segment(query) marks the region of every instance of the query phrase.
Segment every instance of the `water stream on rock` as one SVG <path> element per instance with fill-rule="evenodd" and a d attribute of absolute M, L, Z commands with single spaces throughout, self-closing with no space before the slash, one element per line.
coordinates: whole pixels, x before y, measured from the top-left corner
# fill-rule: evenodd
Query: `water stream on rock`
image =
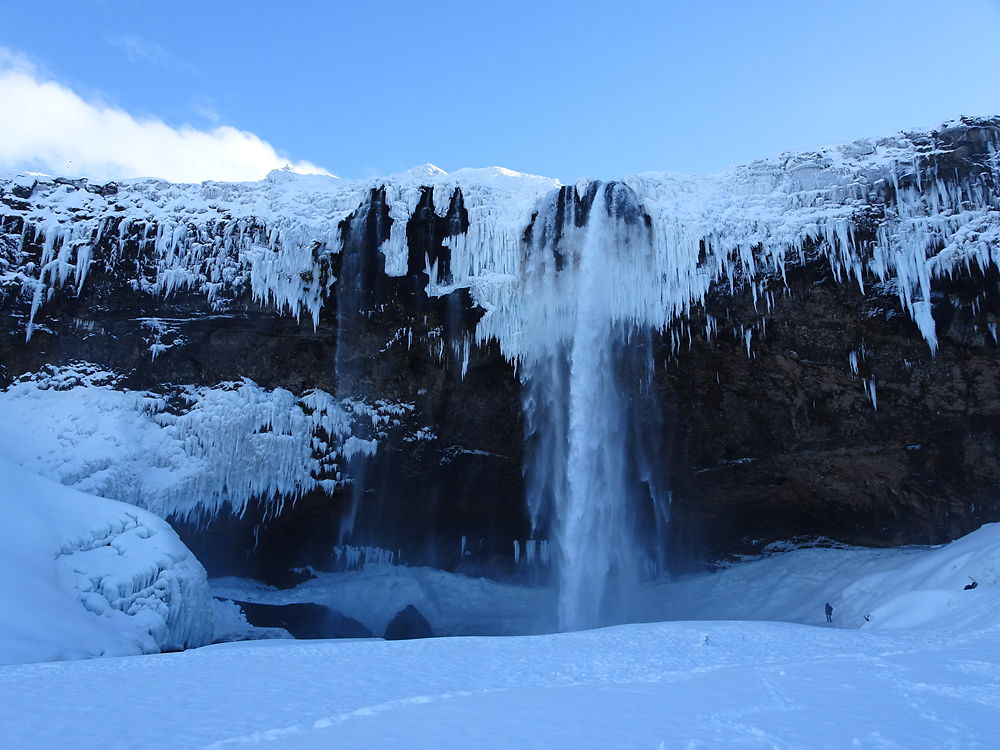
<path fill-rule="evenodd" d="M 384 274 L 384 265 L 380 268 L 380 256 L 377 249 L 387 231 L 383 219 L 384 199 L 381 194 L 373 191 L 368 200 L 360 205 L 355 213 L 350 216 L 343 228 L 341 262 L 337 282 L 337 342 L 334 363 L 337 399 L 362 399 L 367 395 L 363 392 L 360 377 L 363 371 L 358 362 L 364 352 L 362 344 L 365 334 L 365 314 L 375 303 L 378 281 Z M 340 519 L 337 540 L 338 548 L 351 541 L 360 506 L 367 487 L 371 453 L 360 452 L 347 458 L 343 471 L 350 479 L 349 502 Z"/>

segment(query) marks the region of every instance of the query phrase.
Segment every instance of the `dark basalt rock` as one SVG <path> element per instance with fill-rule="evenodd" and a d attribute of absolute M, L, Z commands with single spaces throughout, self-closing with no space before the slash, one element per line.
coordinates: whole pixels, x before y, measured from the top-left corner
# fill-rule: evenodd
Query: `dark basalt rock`
<path fill-rule="evenodd" d="M 316 574 L 306 568 L 288 569 L 274 568 L 270 568 L 262 572 L 264 573 L 258 579 L 262 582 L 277 589 L 291 589 L 309 580 L 316 578 Z"/>
<path fill-rule="evenodd" d="M 385 640 L 402 640 L 434 637 L 428 622 L 414 605 L 408 605 L 396 614 L 387 626 L 384 635 Z"/>
<path fill-rule="evenodd" d="M 304 639 L 373 638 L 373 634 L 361 623 L 330 608 L 313 603 L 299 603 L 283 605 L 275 605 L 235 601 L 243 610 L 249 623 L 256 627 L 284 628 L 295 638 Z"/>
<path fill-rule="evenodd" d="M 799 535 L 826 536 L 861 545 L 943 543 L 1000 516 L 1000 352 L 986 325 L 1000 318 L 1000 277 L 996 272 L 937 284 L 936 315 L 940 348 L 934 357 L 912 321 L 899 312 L 895 293 L 857 291 L 857 286 L 834 283 L 828 267 L 818 261 L 788 273 L 789 300 L 778 282 L 773 288 L 778 301 L 766 320 L 766 335 L 755 329 L 748 358 L 744 338 L 723 333 L 711 344 L 695 333 L 691 349 L 680 352 L 659 381 L 663 403 L 672 405 L 671 428 L 674 433 L 672 551 L 676 562 L 734 552 L 750 552 L 767 542 Z M 711 304 L 721 332 L 752 326 L 760 318 L 747 300 L 719 295 Z M 877 409 L 865 389 L 864 380 L 875 381 Z M 851 351 L 858 353 L 858 374 L 853 375 L 848 363 Z"/>

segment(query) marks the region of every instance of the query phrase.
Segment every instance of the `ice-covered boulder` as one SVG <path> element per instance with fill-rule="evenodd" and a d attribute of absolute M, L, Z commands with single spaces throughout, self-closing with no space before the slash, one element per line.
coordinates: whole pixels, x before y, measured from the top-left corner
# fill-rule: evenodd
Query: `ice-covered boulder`
<path fill-rule="evenodd" d="M 0 663 L 9 663 L 160 652 L 204 645 L 213 639 L 211 598 L 204 569 L 164 520 L 140 508 L 80 492 L 33 474 L 0 455 Z"/>

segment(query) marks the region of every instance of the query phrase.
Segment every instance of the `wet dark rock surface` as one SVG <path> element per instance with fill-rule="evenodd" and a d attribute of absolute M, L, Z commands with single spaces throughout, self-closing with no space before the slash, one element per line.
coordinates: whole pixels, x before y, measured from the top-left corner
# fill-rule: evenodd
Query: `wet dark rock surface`
<path fill-rule="evenodd" d="M 407 605 L 404 609 L 400 610 L 387 625 L 384 635 L 385 640 L 403 640 L 434 637 L 428 622 L 414 605 Z"/>
<path fill-rule="evenodd" d="M 307 639 L 372 638 L 373 634 L 362 624 L 356 620 L 327 607 L 311 603 L 299 603 L 280 605 L 265 604 L 236 601 L 252 626 L 262 628 L 284 628 L 296 639 Z"/>
<path fill-rule="evenodd" d="M 749 355 L 739 327 L 751 327 L 760 317 L 746 300 L 719 297 L 713 307 L 721 335 L 710 345 L 695 333 L 691 349 L 681 351 L 662 378 L 663 400 L 673 405 L 675 555 L 750 551 L 763 542 L 800 535 L 825 536 L 860 545 L 942 543 L 1000 517 L 1000 358 L 988 326 L 1000 317 L 1000 297 L 996 273 L 937 284 L 934 309 L 940 347 L 933 357 L 913 322 L 900 312 L 896 295 L 875 289 L 863 295 L 856 285 L 837 284 L 821 262 L 790 272 L 787 293 L 775 282 L 776 308 L 767 316 L 766 333 L 754 330 Z M 875 406 L 865 383 L 875 381 Z M 857 375 L 848 362 L 853 351 L 857 359 Z"/>

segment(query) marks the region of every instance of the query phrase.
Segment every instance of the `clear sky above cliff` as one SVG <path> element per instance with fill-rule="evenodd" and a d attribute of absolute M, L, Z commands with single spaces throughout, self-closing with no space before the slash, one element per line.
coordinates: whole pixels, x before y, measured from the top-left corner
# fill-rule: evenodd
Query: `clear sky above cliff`
<path fill-rule="evenodd" d="M 580 176 L 611 178 L 648 169 L 705 172 L 766 155 L 936 124 L 962 114 L 1000 114 L 1000 3 L 995 0 L 900 0 L 651 2 L 394 2 L 141 2 L 82 0 L 61 3 L 0 0 L 0 170 L 28 168 L 125 176 L 249 178 L 287 162 L 307 162 L 349 178 L 391 173 L 431 161 L 447 170 L 496 164 L 571 181 Z"/>

